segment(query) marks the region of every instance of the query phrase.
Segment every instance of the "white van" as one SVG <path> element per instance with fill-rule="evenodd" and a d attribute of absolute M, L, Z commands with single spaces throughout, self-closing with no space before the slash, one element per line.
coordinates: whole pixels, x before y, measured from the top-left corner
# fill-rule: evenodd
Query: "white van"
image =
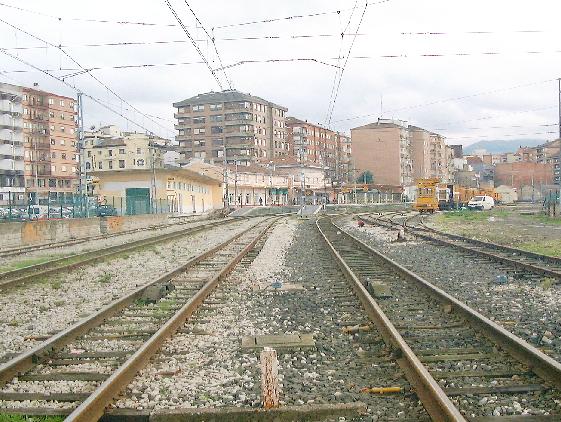
<path fill-rule="evenodd" d="M 469 201 L 468 204 L 468 208 L 470 209 L 487 210 L 491 210 L 495 205 L 494 200 L 492 197 L 488 196 L 484 195 L 486 196 L 476 196 Z"/>

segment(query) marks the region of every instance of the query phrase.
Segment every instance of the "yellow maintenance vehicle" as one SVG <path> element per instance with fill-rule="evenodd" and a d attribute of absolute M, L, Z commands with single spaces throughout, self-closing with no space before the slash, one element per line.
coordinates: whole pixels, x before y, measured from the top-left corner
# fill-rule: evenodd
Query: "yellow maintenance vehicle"
<path fill-rule="evenodd" d="M 415 203 L 414 208 L 421 213 L 426 212 L 432 213 L 439 209 L 439 203 L 437 195 L 437 190 L 439 182 L 439 178 L 432 178 L 428 179 L 417 179 L 417 195 Z"/>

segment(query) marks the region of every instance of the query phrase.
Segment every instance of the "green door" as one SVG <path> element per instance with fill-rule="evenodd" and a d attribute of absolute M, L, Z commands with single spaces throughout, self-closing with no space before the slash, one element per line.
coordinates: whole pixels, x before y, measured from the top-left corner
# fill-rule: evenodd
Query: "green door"
<path fill-rule="evenodd" d="M 150 188 L 126 188 L 126 211 L 127 215 L 132 215 L 145 214 L 150 213 Z"/>

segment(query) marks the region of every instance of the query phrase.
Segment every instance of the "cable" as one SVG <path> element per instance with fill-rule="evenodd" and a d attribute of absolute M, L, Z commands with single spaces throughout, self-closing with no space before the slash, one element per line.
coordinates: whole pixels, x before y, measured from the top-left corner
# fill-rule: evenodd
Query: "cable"
<path fill-rule="evenodd" d="M 3 49 L 0 49 L 0 52 L 42 73 L 62 83 L 77 92 L 81 93 L 86 97 L 108 110 L 118 115 L 127 121 L 142 129 L 146 132 L 153 134 L 153 131 L 143 126 L 142 124 L 138 123 L 112 108 L 100 100 L 93 96 L 84 92 L 84 91 L 69 83 L 65 80 L 56 76 L 49 72 L 40 68 L 37 66 L 19 57 L 14 55 Z"/>
<path fill-rule="evenodd" d="M 550 79 L 546 80 L 538 81 L 525 84 L 522 84 L 505 88 L 495 89 L 477 93 L 462 96 L 443 99 L 432 101 L 432 102 L 417 104 L 410 106 L 398 108 L 396 109 L 388 110 L 387 113 L 392 113 L 400 111 L 414 109 L 452 101 L 457 101 L 478 96 L 507 91 L 526 87 L 545 83 L 557 80 L 558 79 Z M 340 122 L 354 120 L 377 115 L 379 114 L 375 113 L 369 113 L 371 114 L 360 115 L 334 121 L 335 123 Z"/>
<path fill-rule="evenodd" d="M 343 66 L 340 72 L 336 90 L 335 89 L 335 94 L 333 98 L 333 104 L 330 110 L 326 126 L 329 128 L 331 127 L 331 121 L 333 113 L 338 96 L 339 91 L 344 71 L 348 62 L 352 49 L 356 40 L 356 36 L 353 38 Z M 368 7 L 369 3 L 367 1 L 366 3 L 359 22 L 355 31 L 357 34 L 359 30 L 362 23 Z"/>
<path fill-rule="evenodd" d="M 525 125 L 521 125 L 501 126 L 479 127 L 462 128 L 461 130 L 476 130 L 497 129 L 514 128 L 537 127 L 554 127 L 558 126 L 558 123 L 552 123 L 551 124 L 547 124 Z M 442 128 L 438 128 L 431 131 L 447 131 L 456 130 L 458 129 Z"/>
<path fill-rule="evenodd" d="M 83 66 L 68 53 L 62 48 L 25 30 L 10 23 L 0 18 L 0 22 L 1 22 L 7 25 L 16 30 L 25 34 L 50 46 L 59 50 L 74 63 L 81 69 L 81 72 L 77 72 L 76 75 L 83 73 L 89 74 L 88 75 L 121 101 L 129 106 L 137 112 L 148 119 L 158 126 L 162 128 L 168 130 L 163 126 L 162 126 L 157 122 L 131 104 L 118 94 L 106 84 L 99 79 Z"/>
<path fill-rule="evenodd" d="M 201 57 L 211 73 L 221 90 L 223 90 L 222 84 L 215 72 L 208 62 L 206 58 L 189 32 L 179 17 L 177 13 L 169 1 L 170 0 L 165 0 L 166 4 L 177 21 L 191 42 L 193 46 Z"/>
<path fill-rule="evenodd" d="M 215 52 L 219 60 L 219 63 L 222 68 L 222 71 L 227 82 L 231 91 L 232 88 L 232 83 L 226 72 L 226 70 L 223 66 L 222 60 L 217 48 L 215 41 L 215 37 L 210 35 L 190 5 L 187 0 L 184 0 L 185 3 L 195 18 L 195 19 L 207 36 L 211 41 L 214 47 Z"/>
<path fill-rule="evenodd" d="M 166 44 L 184 44 L 191 41 L 185 40 L 163 40 L 161 41 L 152 41 L 142 42 L 130 41 L 103 43 L 73 44 L 75 45 L 59 45 L 63 48 L 83 48 L 100 47 L 129 46 L 159 45 Z M 272 40 L 295 39 L 331 38 L 334 37 L 349 36 L 356 35 L 351 33 L 347 33 L 343 34 L 306 34 L 282 36 L 269 35 L 263 36 L 254 36 L 230 38 L 219 38 L 220 41 L 234 41 L 257 40 Z M 50 46 L 40 45 L 35 46 L 19 47 L 0 47 L 6 50 L 23 50 L 48 49 Z M 207 40 L 201 39 L 196 39 L 197 42 L 204 42 Z M 366 34 L 355 34 L 358 36 L 363 36 Z"/>
<path fill-rule="evenodd" d="M 453 140 L 470 139 L 474 139 L 494 137 L 499 138 L 503 137 L 522 136 L 548 135 L 549 134 L 556 134 L 559 132 L 553 131 L 549 131 L 545 132 L 527 133 L 512 134 L 490 135 L 477 135 L 462 137 L 447 137 L 446 139 L 450 140 L 455 139 Z"/>
<path fill-rule="evenodd" d="M 341 33 L 341 41 L 339 44 L 339 48 L 337 56 L 338 57 L 337 62 L 337 66 L 340 66 L 340 59 L 344 41 L 344 34 L 348 29 L 354 15 L 354 11 L 359 0 L 355 0 L 355 3 L 346 26 Z M 326 122 L 329 116 L 330 110 L 329 106 L 330 106 L 334 95 L 337 78 L 339 74 L 340 67 L 335 71 L 333 79 L 332 87 L 329 100 L 329 104 L 325 120 Z"/>
<path fill-rule="evenodd" d="M 324 62 L 315 58 L 288 58 L 286 59 L 276 59 L 254 60 L 242 60 L 233 64 L 228 65 L 224 67 L 225 69 L 235 67 L 246 64 L 265 63 L 291 62 L 313 62 L 327 66 L 332 67 L 339 67 L 330 63 Z M 222 68 L 218 68 L 217 70 L 222 70 Z"/>

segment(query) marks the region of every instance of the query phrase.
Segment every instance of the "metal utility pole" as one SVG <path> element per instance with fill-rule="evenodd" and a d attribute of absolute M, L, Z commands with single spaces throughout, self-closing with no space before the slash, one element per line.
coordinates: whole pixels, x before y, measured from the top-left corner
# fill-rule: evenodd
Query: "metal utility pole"
<path fill-rule="evenodd" d="M 79 193 L 81 204 L 84 198 L 84 185 L 85 187 L 85 195 L 87 199 L 87 171 L 85 166 L 84 147 L 84 138 L 83 115 L 83 104 L 82 93 L 78 91 L 77 98 L 77 123 L 78 127 L 77 134 L 77 146 L 79 163 L 78 167 L 79 175 Z M 86 214 L 87 218 L 88 208 L 87 202 L 85 206 Z"/>
<path fill-rule="evenodd" d="M 152 138 L 152 134 L 150 134 L 148 145 L 151 156 L 151 168 L 152 172 L 151 179 L 151 189 L 153 213 L 157 213 L 157 200 L 156 181 L 156 177 L 155 154 L 155 150 L 154 143 Z"/>
<path fill-rule="evenodd" d="M 225 187 L 224 209 L 229 210 L 229 190 L 228 171 L 227 162 L 226 151 L 226 147 L 227 146 L 223 145 L 223 162 L 224 170 L 223 172 Z"/>
<path fill-rule="evenodd" d="M 561 140 L 561 78 L 558 78 L 558 110 L 559 124 L 558 122 L 559 137 Z"/>

